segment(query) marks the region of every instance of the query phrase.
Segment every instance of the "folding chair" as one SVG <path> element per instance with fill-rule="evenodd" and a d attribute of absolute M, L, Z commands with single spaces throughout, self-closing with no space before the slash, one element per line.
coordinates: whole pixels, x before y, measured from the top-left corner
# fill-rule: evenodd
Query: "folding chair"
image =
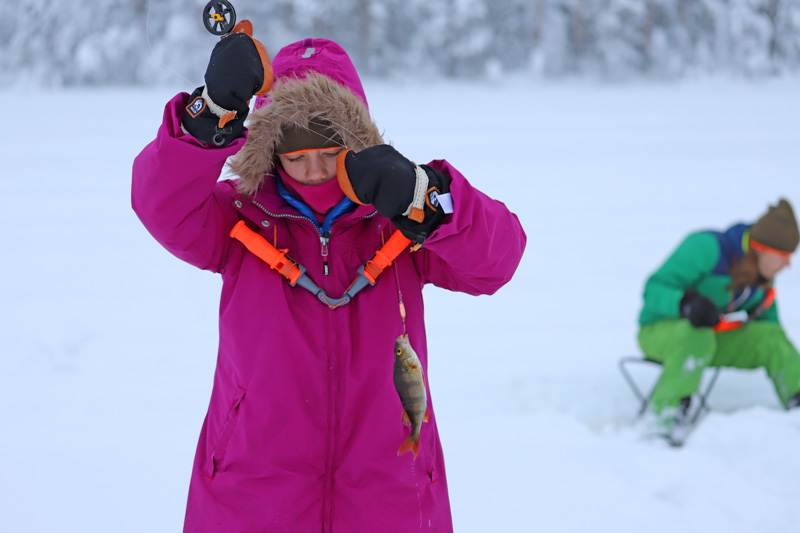
<path fill-rule="evenodd" d="M 640 402 L 640 407 L 637 415 L 637 419 L 641 417 L 645 412 L 650 402 L 655 385 L 650 389 L 649 393 L 645 395 L 635 381 L 626 367 L 627 365 L 636 364 L 656 365 L 661 366 L 661 362 L 646 357 L 638 356 L 623 356 L 619 362 L 619 367 L 622 374 L 634 394 Z M 710 379 L 705 387 L 701 387 L 695 395 L 699 401 L 699 405 L 690 420 L 690 424 L 694 424 L 702 414 L 710 410 L 707 400 L 717 380 L 721 367 L 712 367 L 713 371 Z"/>

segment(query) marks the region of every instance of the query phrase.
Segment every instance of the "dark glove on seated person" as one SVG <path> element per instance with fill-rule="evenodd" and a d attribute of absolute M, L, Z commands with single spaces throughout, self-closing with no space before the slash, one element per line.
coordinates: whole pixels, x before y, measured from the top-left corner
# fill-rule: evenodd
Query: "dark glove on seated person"
<path fill-rule="evenodd" d="M 182 125 L 187 132 L 200 141 L 218 146 L 226 146 L 242 135 L 245 119 L 249 112 L 249 101 L 253 95 L 264 95 L 270 90 L 273 80 L 273 73 L 269 56 L 263 44 L 252 37 L 252 24 L 246 19 L 236 25 L 232 32 L 222 37 L 213 49 L 204 78 L 206 85 L 199 87 L 191 94 L 182 119 Z"/>
<path fill-rule="evenodd" d="M 452 212 L 452 202 L 449 197 L 451 179 L 443 173 L 427 165 L 415 165 L 390 145 L 377 145 L 358 152 L 350 150 L 341 152 L 337 158 L 337 178 L 342 189 L 350 199 L 360 204 L 371 204 L 411 241 L 420 244 L 440 225 L 445 215 Z"/>
<path fill-rule="evenodd" d="M 680 303 L 680 315 L 687 318 L 694 327 L 714 327 L 720 322 L 720 313 L 716 305 L 708 298 L 702 295 L 693 289 L 686 289 Z"/>

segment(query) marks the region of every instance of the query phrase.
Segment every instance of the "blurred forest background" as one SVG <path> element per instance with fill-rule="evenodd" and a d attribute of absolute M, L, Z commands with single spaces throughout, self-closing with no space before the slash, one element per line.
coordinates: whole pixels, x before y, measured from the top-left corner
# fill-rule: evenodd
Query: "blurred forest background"
<path fill-rule="evenodd" d="M 658 79 L 667 80 L 707 76 L 759 78 L 793 75 L 800 73 L 800 0 L 234 0 L 238 20 L 252 19 L 256 35 L 273 55 L 283 45 L 309 36 L 335 39 L 347 49 L 362 74 L 380 77 L 426 76 L 493 79 L 509 75 L 539 78 L 585 77 L 605 80 Z M 201 24 L 205 0 L 82 0 L 78 2 L 57 2 L 50 0 L 2 0 L 7 23 L 0 25 L 0 83 L 6 86 L 148 85 L 174 81 L 176 74 L 201 84 L 208 57 L 216 39 Z"/>

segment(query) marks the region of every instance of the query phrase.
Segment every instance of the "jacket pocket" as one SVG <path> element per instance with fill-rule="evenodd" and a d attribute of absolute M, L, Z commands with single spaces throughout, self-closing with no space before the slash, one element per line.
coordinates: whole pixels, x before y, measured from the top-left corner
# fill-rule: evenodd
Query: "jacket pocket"
<path fill-rule="evenodd" d="M 210 449 L 206 462 L 204 470 L 205 475 L 211 479 L 213 479 L 224 459 L 227 446 L 239 415 L 239 410 L 242 402 L 245 396 L 246 390 L 239 385 L 236 390 L 226 417 L 221 429 L 219 431 L 216 441 Z"/>

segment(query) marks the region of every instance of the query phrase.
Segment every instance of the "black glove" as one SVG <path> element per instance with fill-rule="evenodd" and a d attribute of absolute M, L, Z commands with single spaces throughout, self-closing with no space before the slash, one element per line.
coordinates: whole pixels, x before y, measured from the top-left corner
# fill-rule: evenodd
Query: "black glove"
<path fill-rule="evenodd" d="M 225 146 L 242 135 L 245 119 L 249 112 L 249 101 L 253 95 L 265 94 L 270 90 L 273 80 L 273 73 L 268 53 L 262 43 L 252 37 L 252 24 L 246 19 L 236 25 L 232 32 L 222 37 L 213 49 L 204 78 L 206 85 L 197 88 L 191 95 L 182 120 L 183 126 L 192 136 L 201 141 L 219 146 Z"/>
<path fill-rule="evenodd" d="M 358 203 L 373 205 L 381 215 L 387 218 L 408 238 L 420 245 L 441 223 L 445 215 L 445 210 L 439 202 L 439 195 L 450 193 L 450 178 L 441 172 L 427 165 L 417 166 L 389 145 L 378 145 L 356 152 L 351 150 L 340 153 L 337 159 L 337 175 L 341 188 L 349 198 Z M 419 198 L 415 200 L 418 184 L 418 177 L 416 168 L 420 168 L 429 183 L 422 189 L 424 181 L 420 181 Z"/>
<path fill-rule="evenodd" d="M 708 298 L 702 295 L 693 289 L 686 289 L 680 303 L 680 315 L 687 318 L 694 327 L 714 327 L 720 322 L 720 313 L 716 305 Z"/>

